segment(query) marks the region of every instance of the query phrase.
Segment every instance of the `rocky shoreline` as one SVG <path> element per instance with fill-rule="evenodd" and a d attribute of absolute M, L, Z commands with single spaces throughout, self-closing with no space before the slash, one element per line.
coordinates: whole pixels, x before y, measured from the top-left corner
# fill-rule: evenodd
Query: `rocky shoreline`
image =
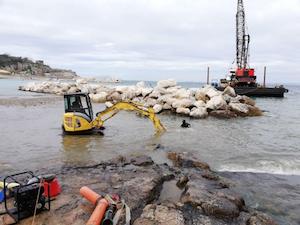
<path fill-rule="evenodd" d="M 85 224 L 94 208 L 80 196 L 79 191 L 80 187 L 87 186 L 101 194 L 107 194 L 118 193 L 126 202 L 131 209 L 132 224 L 137 225 L 163 224 L 176 225 L 216 224 L 221 225 L 229 224 L 262 225 L 272 225 L 277 223 L 271 218 L 265 214 L 249 208 L 242 197 L 230 189 L 233 184 L 229 179 L 221 177 L 218 173 L 211 171 L 209 165 L 199 160 L 189 153 L 181 153 L 169 152 L 168 157 L 174 165 L 163 164 L 159 165 L 153 162 L 151 158 L 147 156 L 126 157 L 120 156 L 112 160 L 93 165 L 87 165 L 79 167 L 68 167 L 58 168 L 46 171 L 38 171 L 38 173 L 56 173 L 62 185 L 63 192 L 52 203 L 52 211 L 39 214 L 36 218 L 37 224 Z M 23 225 L 31 224 L 32 217 L 19 222 Z"/>
<path fill-rule="evenodd" d="M 178 86 L 176 81 L 171 79 L 158 81 L 155 87 L 147 87 L 144 82 L 139 82 L 133 86 L 118 86 L 114 87 L 101 84 L 89 83 L 84 79 L 77 79 L 76 82 L 50 81 L 38 82 L 31 82 L 25 85 L 19 87 L 19 90 L 26 91 L 62 95 L 68 93 L 84 92 L 89 94 L 93 102 L 100 103 L 105 103 L 108 108 L 114 103 L 121 101 L 131 101 L 142 104 L 146 107 L 153 107 L 155 113 L 159 113 L 163 111 L 170 111 L 180 115 L 189 116 L 195 118 L 205 118 L 211 116 L 226 118 L 232 118 L 240 116 L 262 116 L 262 111 L 255 105 L 255 101 L 248 97 L 236 95 L 234 89 L 229 86 L 222 92 L 209 85 L 194 90 L 185 88 Z"/>
<path fill-rule="evenodd" d="M 38 60 L 34 61 L 28 58 L 19 57 L 11 56 L 7 54 L 0 54 L 0 74 L 7 76 L 14 77 L 18 77 L 26 79 L 41 78 L 39 77 L 49 78 L 70 79 L 78 77 L 78 76 L 75 72 L 71 70 L 51 68 L 51 67 L 45 64 L 43 60 Z"/>

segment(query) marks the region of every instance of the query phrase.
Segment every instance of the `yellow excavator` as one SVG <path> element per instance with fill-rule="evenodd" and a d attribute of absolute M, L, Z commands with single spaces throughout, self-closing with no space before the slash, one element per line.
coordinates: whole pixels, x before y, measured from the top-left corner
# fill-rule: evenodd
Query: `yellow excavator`
<path fill-rule="evenodd" d="M 160 133 L 166 130 L 161 123 L 159 119 L 155 114 L 153 108 L 144 106 L 133 102 L 119 102 L 107 108 L 103 111 L 96 113 L 95 120 L 93 117 L 93 113 L 91 101 L 89 95 L 85 93 L 75 93 L 73 94 L 65 94 L 64 97 L 65 112 L 63 118 L 63 123 L 62 127 L 65 134 L 80 134 L 91 133 L 96 130 L 101 130 L 105 121 L 109 119 L 119 112 L 120 110 L 135 111 L 142 115 L 147 117 L 153 122 L 156 132 Z"/>

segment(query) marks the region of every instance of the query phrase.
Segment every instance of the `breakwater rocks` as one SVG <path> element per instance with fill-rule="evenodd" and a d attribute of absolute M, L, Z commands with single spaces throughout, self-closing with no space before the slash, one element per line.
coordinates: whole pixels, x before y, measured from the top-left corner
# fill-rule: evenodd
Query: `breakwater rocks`
<path fill-rule="evenodd" d="M 155 224 L 184 225 L 214 224 L 223 225 L 229 224 L 234 225 L 273 225 L 277 224 L 269 216 L 248 207 L 242 196 L 231 190 L 231 185 L 235 185 L 230 180 L 223 178 L 216 173 L 210 170 L 209 165 L 199 160 L 189 153 L 179 153 L 171 152 L 167 154 L 173 165 L 163 164 L 159 165 L 153 162 L 151 158 L 147 156 L 124 157 L 120 156 L 115 159 L 101 163 L 76 167 L 68 166 L 61 168 L 42 172 L 49 173 L 56 173 L 62 185 L 62 194 L 53 202 L 51 211 L 37 215 L 37 224 L 85 224 L 93 210 L 93 206 L 79 195 L 79 189 L 83 186 L 87 186 L 102 195 L 117 193 L 123 198 L 131 209 L 132 225 L 151 225 Z M 31 224 L 32 219 L 30 218 L 21 222 L 20 224 Z"/>
<path fill-rule="evenodd" d="M 166 110 L 169 110 L 178 114 L 190 116 L 194 118 L 205 118 L 209 115 L 217 117 L 230 118 L 240 116 L 258 116 L 262 115 L 261 110 L 255 106 L 255 101 L 248 97 L 236 95 L 234 89 L 228 86 L 222 93 L 209 85 L 196 89 L 187 89 L 177 85 L 176 81 L 171 79 L 158 81 L 155 87 L 147 87 L 144 82 L 139 82 L 133 86 L 121 86 L 111 87 L 98 84 L 89 83 L 84 79 L 78 79 L 73 83 L 69 83 L 57 81 L 32 82 L 18 88 L 19 90 L 62 95 L 66 93 L 84 92 L 89 94 L 93 102 L 100 103 L 104 103 L 108 106 L 119 101 L 132 101 L 142 104 L 147 107 L 153 107 L 156 114 Z"/>

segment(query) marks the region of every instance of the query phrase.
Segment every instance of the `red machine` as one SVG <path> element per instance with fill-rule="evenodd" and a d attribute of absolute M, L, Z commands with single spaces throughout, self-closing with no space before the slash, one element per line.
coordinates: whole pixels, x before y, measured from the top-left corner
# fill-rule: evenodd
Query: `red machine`
<path fill-rule="evenodd" d="M 54 197 L 60 194 L 61 192 L 61 187 L 57 179 L 58 178 L 54 178 L 50 180 L 44 180 L 43 185 L 45 190 L 44 192 L 44 196 L 47 197 Z"/>
<path fill-rule="evenodd" d="M 241 69 L 236 69 L 235 74 L 235 78 L 237 82 L 236 83 L 237 86 L 255 86 L 256 84 L 256 78 L 255 74 L 254 69 L 251 69 L 243 68 Z"/>
<path fill-rule="evenodd" d="M 266 87 L 265 81 L 266 77 L 266 66 L 264 72 L 264 82 L 262 87 L 257 83 L 256 78 L 255 70 L 249 66 L 249 50 L 250 36 L 246 30 L 245 13 L 243 0 L 237 0 L 236 26 L 236 64 L 235 68 L 231 69 L 229 74 L 225 78 L 220 80 L 220 86 L 215 81 L 211 84 L 219 90 L 222 91 L 229 85 L 234 87 L 236 93 L 242 95 L 252 96 L 259 97 L 284 97 L 284 93 L 289 91 L 281 85 L 277 87 Z"/>
<path fill-rule="evenodd" d="M 238 0 L 237 12 L 236 17 L 236 58 L 237 68 L 234 73 L 233 71 L 232 78 L 233 79 L 236 86 L 256 86 L 256 78 L 255 74 L 254 69 L 250 68 L 248 64 L 249 51 L 250 35 L 246 34 L 245 23 L 245 14 L 243 0 Z"/>
<path fill-rule="evenodd" d="M 251 77 L 254 77 L 254 69 L 237 69 L 236 72 L 236 76 L 241 77 L 249 77 L 247 76 Z"/>

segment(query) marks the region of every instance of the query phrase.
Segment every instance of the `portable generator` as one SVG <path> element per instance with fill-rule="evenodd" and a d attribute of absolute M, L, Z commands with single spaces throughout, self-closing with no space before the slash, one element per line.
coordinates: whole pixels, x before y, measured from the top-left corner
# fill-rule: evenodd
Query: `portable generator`
<path fill-rule="evenodd" d="M 50 196 L 46 197 L 44 195 L 45 190 L 41 179 L 44 179 L 36 176 L 30 171 L 24 172 L 7 176 L 4 180 L 4 193 L 8 193 L 4 195 L 4 202 L 6 213 L 9 215 L 17 222 L 22 219 L 32 216 L 41 212 L 44 210 L 50 210 Z M 20 185 L 10 189 L 7 188 L 7 183 L 14 182 Z M 28 182 L 29 179 L 32 182 Z"/>

